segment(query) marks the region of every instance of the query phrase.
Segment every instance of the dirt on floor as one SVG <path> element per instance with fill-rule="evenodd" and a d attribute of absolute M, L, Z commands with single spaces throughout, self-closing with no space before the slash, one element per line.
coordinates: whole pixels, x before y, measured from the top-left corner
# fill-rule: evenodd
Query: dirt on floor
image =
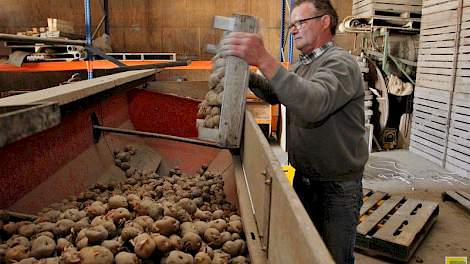
<path fill-rule="evenodd" d="M 445 263 L 445 256 L 466 256 L 470 261 L 470 213 L 456 202 L 442 200 L 442 193 L 451 190 L 460 190 L 470 193 L 470 175 L 460 175 L 447 171 L 439 166 L 430 162 L 423 158 L 406 150 L 372 153 L 366 166 L 363 183 L 365 188 L 386 192 L 392 195 L 399 194 L 411 198 L 437 202 L 439 206 L 439 214 L 436 221 L 408 263 Z M 396 263 L 393 260 L 379 257 L 373 257 L 366 255 L 362 252 L 356 252 L 356 264 Z"/>

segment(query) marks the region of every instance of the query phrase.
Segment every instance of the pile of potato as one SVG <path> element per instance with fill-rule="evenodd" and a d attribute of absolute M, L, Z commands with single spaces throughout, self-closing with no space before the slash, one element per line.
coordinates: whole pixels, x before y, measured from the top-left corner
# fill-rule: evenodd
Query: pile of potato
<path fill-rule="evenodd" d="M 87 191 L 74 198 L 67 199 L 42 210 L 35 221 L 6 222 L 0 221 L 0 263 L 25 263 L 103 264 L 110 263 L 123 264 L 146 263 L 175 264 L 196 264 L 249 263 L 241 219 L 236 213 L 236 208 L 225 200 L 222 176 L 211 173 L 205 164 L 195 174 L 186 174 L 176 167 L 166 176 L 161 176 L 151 171 L 142 171 L 125 165 L 136 150 L 131 145 L 123 151 L 115 152 L 115 164 L 126 172 L 127 179 L 123 182 L 112 184 L 97 183 Z"/>
<path fill-rule="evenodd" d="M 220 121 L 221 107 L 223 98 L 225 69 L 225 61 L 221 56 L 216 55 L 212 60 L 213 64 L 212 73 L 209 78 L 208 85 L 209 83 L 209 90 L 205 98 L 199 105 L 198 114 L 197 114 L 199 119 L 204 119 L 204 127 L 211 128 L 218 128 Z"/>

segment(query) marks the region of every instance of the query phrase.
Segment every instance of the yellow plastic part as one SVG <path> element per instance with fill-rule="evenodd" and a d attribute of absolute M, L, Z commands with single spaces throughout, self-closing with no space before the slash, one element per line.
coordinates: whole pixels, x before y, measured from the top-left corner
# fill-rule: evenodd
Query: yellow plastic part
<path fill-rule="evenodd" d="M 291 185 L 292 186 L 295 173 L 295 168 L 289 165 L 285 165 L 287 166 L 282 166 L 282 168 L 287 177 L 289 182 Z"/>

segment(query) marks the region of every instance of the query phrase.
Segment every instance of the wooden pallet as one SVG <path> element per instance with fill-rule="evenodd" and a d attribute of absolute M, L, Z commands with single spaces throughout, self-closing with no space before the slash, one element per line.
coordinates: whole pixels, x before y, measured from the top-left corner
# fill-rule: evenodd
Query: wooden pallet
<path fill-rule="evenodd" d="M 463 191 L 447 191 L 441 194 L 444 201 L 450 200 L 458 202 L 460 205 L 466 209 L 466 211 L 470 213 L 470 194 L 467 193 Z"/>
<path fill-rule="evenodd" d="M 469 175 L 470 169 L 470 94 L 456 92 L 454 94 L 451 119 L 447 149 L 446 164 L 446 168 L 459 174 L 464 176 Z"/>
<path fill-rule="evenodd" d="M 421 16 L 421 0 L 353 0 L 352 14 L 356 16 L 381 16 L 400 17 L 404 17 L 408 18 L 412 17 L 416 18 Z"/>
<path fill-rule="evenodd" d="M 422 156 L 435 163 L 441 165 L 444 159 L 447 127 L 449 93 L 448 91 L 424 88 L 425 87 L 416 87 L 414 100 L 411 132 L 410 151 Z"/>
<path fill-rule="evenodd" d="M 417 86 L 435 89 L 447 90 L 450 91 L 453 87 L 454 61 L 457 57 L 456 48 L 456 41 L 455 41 L 459 23 L 458 18 L 457 1 L 453 0 L 449 1 L 443 0 L 438 1 L 432 0 L 425 0 L 423 3 L 423 14 L 421 20 L 420 42 L 417 73 Z"/>
<path fill-rule="evenodd" d="M 360 222 L 357 228 L 356 243 L 356 248 L 363 250 L 366 254 L 379 255 L 395 259 L 401 261 L 408 261 L 429 231 L 432 225 L 436 221 L 439 210 L 438 203 L 412 199 L 408 199 L 404 196 L 392 195 L 382 192 L 364 189 L 363 205 L 360 211 Z"/>
<path fill-rule="evenodd" d="M 460 33 L 459 54 L 458 58 L 457 63 L 456 84 L 455 91 L 462 93 L 470 93 L 470 6 L 464 6 L 462 12 L 462 19 Z"/>

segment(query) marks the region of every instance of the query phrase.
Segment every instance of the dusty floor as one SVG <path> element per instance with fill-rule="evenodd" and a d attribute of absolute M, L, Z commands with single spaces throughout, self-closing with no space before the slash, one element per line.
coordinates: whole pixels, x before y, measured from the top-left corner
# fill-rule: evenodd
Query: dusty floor
<path fill-rule="evenodd" d="M 439 214 L 435 223 L 408 263 L 445 263 L 445 256 L 467 256 L 470 262 L 470 214 L 457 204 L 453 202 L 443 202 L 441 196 L 442 192 L 448 190 L 463 190 L 470 194 L 470 174 L 465 178 L 449 172 L 417 155 L 405 150 L 372 153 L 366 166 L 363 183 L 365 188 L 396 194 L 400 194 L 410 198 L 415 198 L 439 203 Z M 395 263 L 393 260 L 368 256 L 362 253 L 356 252 L 356 264 L 372 264 Z M 286 154 L 277 146 L 273 150 L 283 166 L 287 162 Z"/>
<path fill-rule="evenodd" d="M 470 214 L 457 204 L 453 202 L 442 202 L 441 193 L 447 190 L 463 190 L 470 194 L 470 175 L 465 178 L 449 172 L 419 156 L 404 150 L 372 153 L 365 170 L 364 187 L 394 194 L 401 194 L 407 197 L 439 202 L 439 215 L 436 222 L 411 259 L 409 263 L 445 263 L 445 256 L 466 256 L 470 258 Z M 392 261 L 367 256 L 357 252 L 356 259 L 358 264 L 390 263 Z"/>

